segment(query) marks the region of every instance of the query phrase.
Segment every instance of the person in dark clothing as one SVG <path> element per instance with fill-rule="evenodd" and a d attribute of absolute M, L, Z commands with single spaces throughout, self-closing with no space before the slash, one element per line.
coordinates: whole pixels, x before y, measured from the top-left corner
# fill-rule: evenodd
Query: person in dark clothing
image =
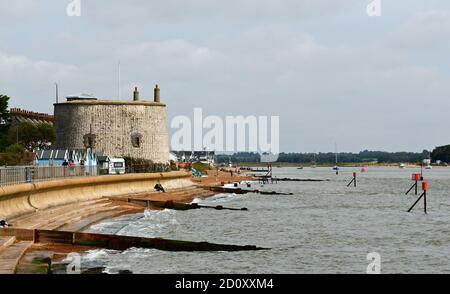
<path fill-rule="evenodd" d="M 7 220 L 1 219 L 0 220 L 0 228 L 8 228 L 10 225 L 5 221 Z"/>
<path fill-rule="evenodd" d="M 154 188 L 155 188 L 156 191 L 165 193 L 165 189 L 163 187 L 159 182 L 158 184 L 156 184 Z"/>
<path fill-rule="evenodd" d="M 63 167 L 67 167 L 69 164 L 67 160 L 64 160 L 64 162 L 62 164 Z"/>

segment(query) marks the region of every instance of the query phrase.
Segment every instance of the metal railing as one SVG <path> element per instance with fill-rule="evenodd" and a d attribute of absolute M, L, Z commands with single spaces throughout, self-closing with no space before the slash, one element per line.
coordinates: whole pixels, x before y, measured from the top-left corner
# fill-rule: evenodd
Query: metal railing
<path fill-rule="evenodd" d="M 94 167 L 84 166 L 67 167 L 61 166 L 27 166 L 19 167 L 16 166 L 12 167 L 0 167 L 0 186 L 15 185 L 17 184 L 28 183 L 57 179 L 90 176 L 95 176 L 108 174 L 108 169 L 101 168 L 100 166 L 92 166 Z M 136 165 L 126 166 L 126 173 L 157 173 L 170 171 L 170 165 L 166 164 Z"/>
<path fill-rule="evenodd" d="M 52 179 L 70 178 L 75 177 L 92 176 L 96 176 L 100 174 L 98 165 L 93 167 L 85 166 L 67 167 L 59 166 L 27 166 L 25 167 L 0 167 L 0 186 L 12 185 L 26 183 L 37 182 Z"/>

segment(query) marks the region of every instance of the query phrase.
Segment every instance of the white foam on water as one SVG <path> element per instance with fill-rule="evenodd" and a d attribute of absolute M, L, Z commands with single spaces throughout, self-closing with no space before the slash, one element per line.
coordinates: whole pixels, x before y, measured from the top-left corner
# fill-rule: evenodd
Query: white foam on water
<path fill-rule="evenodd" d="M 165 209 L 163 210 L 146 210 L 141 218 L 135 220 L 130 222 L 125 226 L 120 229 L 117 233 L 119 235 L 124 235 L 146 237 L 158 237 L 162 234 L 170 232 L 177 230 L 180 225 L 176 218 L 176 210 Z"/>
<path fill-rule="evenodd" d="M 212 203 L 219 202 L 228 202 L 237 199 L 243 196 L 232 193 L 230 194 L 220 194 L 210 197 L 205 200 L 201 201 L 204 203 L 209 203 L 214 202 Z"/>
<path fill-rule="evenodd" d="M 144 218 L 141 220 L 148 221 L 155 221 L 161 223 L 167 222 L 175 218 L 176 212 L 175 210 L 170 209 L 158 210 L 154 210 L 146 209 L 144 213 Z"/>
<path fill-rule="evenodd" d="M 91 250 L 87 251 L 85 255 L 83 255 L 83 260 L 86 261 L 95 261 L 99 259 L 103 259 L 107 257 L 111 254 L 117 254 L 117 251 L 104 249 L 94 249 L 96 250 Z"/>

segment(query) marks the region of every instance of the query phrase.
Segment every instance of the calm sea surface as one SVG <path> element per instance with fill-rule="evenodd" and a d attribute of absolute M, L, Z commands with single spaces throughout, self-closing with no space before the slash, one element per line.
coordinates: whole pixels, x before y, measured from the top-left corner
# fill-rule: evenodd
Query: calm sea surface
<path fill-rule="evenodd" d="M 300 170 L 293 168 L 274 168 L 276 177 L 330 179 L 325 182 L 287 182 L 262 186 L 256 183 L 252 183 L 252 188 L 269 191 L 292 192 L 293 196 L 274 196 L 253 194 L 241 195 L 221 194 L 199 203 L 241 208 L 246 206 L 250 211 L 220 211 L 205 209 L 186 211 L 147 211 L 142 214 L 121 217 L 94 225 L 88 230 L 91 232 L 162 238 L 267 247 L 272 250 L 250 252 L 180 253 L 145 249 L 131 249 L 123 252 L 107 250 L 94 250 L 83 254 L 82 267 L 94 267 L 105 266 L 108 273 L 115 273 L 121 270 L 129 270 L 135 273 L 366 273 L 368 253 L 376 252 L 381 255 L 381 273 L 450 273 L 450 169 L 436 169 L 423 171 L 430 186 L 427 199 L 428 205 L 428 214 L 423 214 L 423 202 L 419 203 L 411 213 L 406 212 L 416 199 L 415 195 L 405 196 L 405 192 L 413 184 L 410 180 L 411 174 L 419 170 L 392 168 L 369 168 L 359 179 L 358 188 L 346 186 L 356 168 L 344 168 L 337 177 L 330 168 L 307 168 Z"/>

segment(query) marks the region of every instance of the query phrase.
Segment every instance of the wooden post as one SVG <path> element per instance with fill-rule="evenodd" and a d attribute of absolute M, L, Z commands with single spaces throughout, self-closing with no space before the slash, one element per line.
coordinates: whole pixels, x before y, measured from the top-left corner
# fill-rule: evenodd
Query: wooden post
<path fill-rule="evenodd" d="M 428 188 L 428 183 L 424 182 L 422 183 L 422 187 L 423 193 L 421 195 L 415 202 L 408 211 L 409 212 L 411 211 L 420 200 L 423 196 L 424 200 L 424 213 L 427 214 L 427 207 L 426 196 Z"/>
<path fill-rule="evenodd" d="M 427 192 L 425 189 L 424 194 L 424 213 L 427 214 L 427 205 L 426 196 Z"/>
<path fill-rule="evenodd" d="M 408 211 L 408 212 L 412 212 L 411 211 L 419 201 L 424 195 L 424 192 L 415 202 L 410 208 Z"/>
<path fill-rule="evenodd" d="M 415 195 L 418 195 L 418 182 L 420 179 L 420 174 L 418 174 L 414 173 L 416 174 L 412 174 L 412 179 L 414 182 L 413 186 L 411 186 L 411 188 L 407 191 L 405 195 L 408 195 L 410 191 L 414 188 L 415 190 Z"/>
<path fill-rule="evenodd" d="M 357 188 L 357 175 L 355 171 L 353 174 L 353 179 L 348 183 L 347 187 L 348 187 L 353 183 L 355 188 L 356 186 Z"/>

